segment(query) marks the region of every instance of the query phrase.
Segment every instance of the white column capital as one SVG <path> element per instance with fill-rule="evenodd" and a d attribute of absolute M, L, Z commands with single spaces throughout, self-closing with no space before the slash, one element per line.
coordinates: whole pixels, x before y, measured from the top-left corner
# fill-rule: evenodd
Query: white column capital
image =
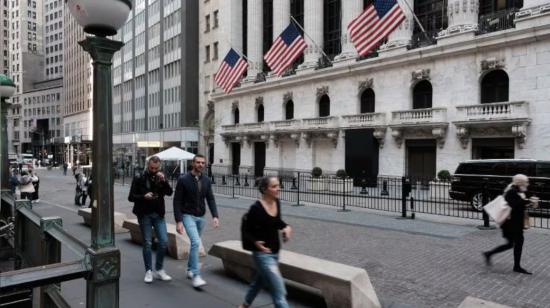
<path fill-rule="evenodd" d="M 479 0 L 449 0 L 448 3 L 447 13 L 448 17 L 448 28 L 438 33 L 438 40 L 458 35 L 466 34 L 473 36 L 478 29 Z"/>
<path fill-rule="evenodd" d="M 410 45 L 413 33 L 415 20 L 411 11 L 414 9 L 414 0 L 397 0 L 397 1 L 402 9 L 405 16 L 405 20 L 389 35 L 387 43 L 381 46 L 380 51 L 386 51 L 398 49 L 406 49 L 407 46 Z"/>

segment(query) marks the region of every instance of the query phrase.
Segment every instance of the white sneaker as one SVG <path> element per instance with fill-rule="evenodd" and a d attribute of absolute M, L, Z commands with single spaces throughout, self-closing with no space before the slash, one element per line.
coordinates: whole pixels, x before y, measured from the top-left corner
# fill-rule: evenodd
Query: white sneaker
<path fill-rule="evenodd" d="M 173 279 L 166 273 L 164 269 L 163 269 L 161 270 L 160 270 L 153 272 L 153 277 L 156 279 L 164 281 L 169 281 Z"/>
<path fill-rule="evenodd" d="M 144 279 L 145 284 L 146 283 L 152 283 L 153 281 L 153 275 L 151 270 L 147 270 L 149 271 L 146 271 Z"/>
<path fill-rule="evenodd" d="M 35 203 L 41 202 L 40 201 L 40 199 L 33 200 L 35 201 Z"/>
<path fill-rule="evenodd" d="M 193 278 L 193 274 L 192 271 L 187 271 L 186 275 L 187 279 L 192 279 Z"/>
<path fill-rule="evenodd" d="M 206 281 L 203 280 L 200 275 L 196 275 L 198 276 L 194 276 L 192 280 L 192 284 L 194 288 L 199 288 L 207 284 Z"/>

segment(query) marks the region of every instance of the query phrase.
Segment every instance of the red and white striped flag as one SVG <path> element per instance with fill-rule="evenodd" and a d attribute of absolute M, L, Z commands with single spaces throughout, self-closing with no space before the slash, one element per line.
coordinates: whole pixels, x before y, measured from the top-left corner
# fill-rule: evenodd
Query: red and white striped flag
<path fill-rule="evenodd" d="M 248 68 L 248 64 L 244 58 L 238 54 L 232 47 L 222 62 L 221 65 L 215 75 L 215 81 L 217 85 L 223 89 L 225 93 L 230 93 L 235 85 L 242 77 L 244 73 Z"/>
<path fill-rule="evenodd" d="M 367 55 L 380 44 L 380 42 L 384 39 L 400 25 L 406 18 L 401 8 L 396 0 L 375 0 L 373 4 L 369 5 L 363 13 L 350 22 L 348 26 L 348 31 L 351 39 L 359 55 L 363 56 Z"/>
<path fill-rule="evenodd" d="M 276 75 L 281 76 L 284 72 L 302 53 L 307 47 L 307 45 L 304 39 L 300 34 L 292 22 L 290 24 L 273 43 L 271 47 L 264 57 L 264 59 L 268 65 Z"/>

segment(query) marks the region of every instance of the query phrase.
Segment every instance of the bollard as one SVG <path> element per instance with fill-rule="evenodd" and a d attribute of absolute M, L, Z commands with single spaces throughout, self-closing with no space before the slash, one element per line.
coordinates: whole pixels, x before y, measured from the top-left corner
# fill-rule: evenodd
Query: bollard
<path fill-rule="evenodd" d="M 216 185 L 215 178 L 214 174 L 211 174 L 211 183 L 212 185 Z"/>
<path fill-rule="evenodd" d="M 381 196 L 388 196 L 389 194 L 388 189 L 387 191 L 387 187 L 388 185 L 387 180 L 384 180 L 383 183 L 383 188 L 381 194 Z"/>
<path fill-rule="evenodd" d="M 244 186 L 247 187 L 249 186 L 248 180 L 248 176 L 246 174 L 245 176 L 245 181 Z"/>
<path fill-rule="evenodd" d="M 236 179 L 234 183 L 234 186 L 240 186 L 240 176 L 238 175 L 234 175 L 235 179 Z"/>
<path fill-rule="evenodd" d="M 233 199 L 237 198 L 235 196 L 235 177 L 237 176 L 233 175 L 232 188 L 232 199 Z"/>
<path fill-rule="evenodd" d="M 338 210 L 338 212 L 349 212 L 350 210 L 346 208 L 346 189 L 345 185 L 346 183 L 346 179 L 344 178 L 342 178 L 342 200 L 343 202 L 342 209 Z"/>
<path fill-rule="evenodd" d="M 483 208 L 482 212 L 483 224 L 482 226 L 478 226 L 478 229 L 483 230 L 492 230 L 496 228 L 495 226 L 490 226 L 489 216 L 485 210 Z M 482 204 L 485 205 L 489 203 L 489 195 L 488 191 L 487 186 L 486 184 L 483 184 L 482 193 Z"/>
<path fill-rule="evenodd" d="M 361 189 L 360 194 L 368 195 L 368 191 L 366 189 L 366 182 L 367 182 L 365 178 L 363 177 L 361 181 Z"/>
<path fill-rule="evenodd" d="M 222 175 L 222 185 L 227 185 L 226 180 L 226 179 L 225 175 Z"/>
<path fill-rule="evenodd" d="M 402 177 L 402 186 L 401 184 L 402 190 L 402 211 L 401 216 L 402 218 L 406 218 L 407 216 L 407 208 L 406 210 L 407 197 L 409 192 L 407 191 L 410 184 L 406 178 L 404 177 Z"/>
<path fill-rule="evenodd" d="M 280 189 L 284 189 L 284 186 L 283 179 L 281 176 L 279 177 Z"/>
<path fill-rule="evenodd" d="M 414 201 L 414 197 L 411 197 L 410 200 L 411 215 L 411 219 L 415 219 L 415 210 Z"/>
<path fill-rule="evenodd" d="M 296 190 L 298 189 L 296 185 L 296 177 L 293 177 L 292 181 L 292 185 L 291 190 Z"/>
<path fill-rule="evenodd" d="M 300 180 L 300 172 L 298 172 L 297 175 L 297 180 L 298 184 L 296 188 L 297 188 L 297 203 L 295 204 L 292 205 L 294 206 L 300 206 L 303 204 L 300 204 L 300 187 L 301 189 Z"/>

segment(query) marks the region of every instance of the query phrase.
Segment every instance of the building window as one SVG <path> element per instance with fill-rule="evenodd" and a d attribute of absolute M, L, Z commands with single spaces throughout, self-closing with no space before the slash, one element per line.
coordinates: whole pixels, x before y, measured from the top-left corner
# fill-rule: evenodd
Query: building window
<path fill-rule="evenodd" d="M 341 52 L 341 0 L 324 0 L 324 52 L 332 59 Z"/>
<path fill-rule="evenodd" d="M 367 89 L 361 94 L 360 103 L 360 113 L 374 113 L 375 111 L 375 94 L 373 90 L 371 89 Z"/>
<path fill-rule="evenodd" d="M 422 25 L 430 37 L 435 36 L 437 32 L 442 30 L 447 27 L 447 1 L 443 0 L 416 0 L 414 3 L 414 12 Z M 414 32 L 421 40 L 424 35 L 419 27 L 417 23 L 414 23 Z"/>
<path fill-rule="evenodd" d="M 319 101 L 319 117 L 326 117 L 330 116 L 330 100 L 329 96 L 325 94 L 326 95 L 323 95 Z"/>
<path fill-rule="evenodd" d="M 257 122 L 263 122 L 264 120 L 264 108 L 263 104 L 260 104 L 257 108 Z"/>
<path fill-rule="evenodd" d="M 509 80 L 508 76 L 506 72 L 502 70 L 495 70 L 486 74 L 483 78 L 481 82 L 481 104 L 485 103 L 506 102 L 509 100 Z"/>
<path fill-rule="evenodd" d="M 294 104 L 292 100 L 289 100 L 285 105 L 285 120 L 289 120 L 294 119 Z"/>
<path fill-rule="evenodd" d="M 204 32 L 206 33 L 210 31 L 210 15 L 206 15 L 205 18 L 205 30 Z"/>
<path fill-rule="evenodd" d="M 249 31 L 246 31 L 248 23 L 247 18 L 247 3 L 248 1 L 243 0 L 242 3 L 242 30 L 243 28 L 242 35 L 242 47 L 243 53 L 246 57 L 247 53 L 247 32 Z"/>
<path fill-rule="evenodd" d="M 218 27 L 219 23 L 219 20 L 218 15 L 219 11 L 217 10 L 213 12 L 214 23 L 213 26 L 214 29 Z"/>
<path fill-rule="evenodd" d="M 205 63 L 211 62 L 210 61 L 210 47 L 209 45 L 205 47 Z"/>
<path fill-rule="evenodd" d="M 213 53 L 212 60 L 217 60 L 218 58 L 218 42 L 215 42 L 213 45 Z"/>
<path fill-rule="evenodd" d="M 433 92 L 431 83 L 427 80 L 423 80 L 418 83 L 414 86 L 413 93 L 413 109 L 417 109 L 432 108 L 432 96 Z"/>
<path fill-rule="evenodd" d="M 239 110 L 238 107 L 236 107 L 233 112 L 234 122 L 234 124 L 239 124 L 240 116 Z"/>

